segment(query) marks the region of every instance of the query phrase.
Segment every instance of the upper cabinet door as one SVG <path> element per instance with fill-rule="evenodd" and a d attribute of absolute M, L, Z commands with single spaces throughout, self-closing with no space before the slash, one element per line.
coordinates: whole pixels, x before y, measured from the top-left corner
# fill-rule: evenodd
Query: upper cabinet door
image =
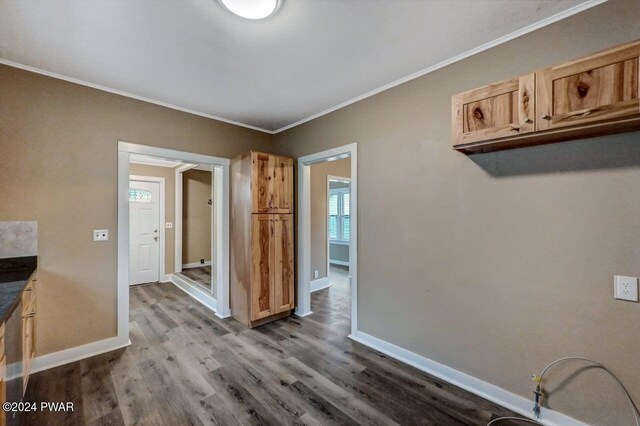
<path fill-rule="evenodd" d="M 275 157 L 274 191 L 274 207 L 275 205 L 274 213 L 280 213 L 285 214 L 293 212 L 293 161 L 291 158 L 281 157 Z"/>
<path fill-rule="evenodd" d="M 537 121 L 536 130 L 546 130 L 622 119 L 640 115 L 639 68 L 640 42 L 635 42 L 558 66 L 548 68 L 537 73 Z"/>
<path fill-rule="evenodd" d="M 274 275 L 275 313 L 278 313 L 293 309 L 295 305 L 294 296 L 294 248 L 293 215 L 288 214 L 282 215 L 273 215 L 274 227 Z"/>
<path fill-rule="evenodd" d="M 532 73 L 521 77 L 486 86 L 457 95 L 452 98 L 453 117 L 452 128 L 454 146 L 461 145 L 506 137 L 511 137 L 534 131 L 535 127 L 535 74 Z"/>
<path fill-rule="evenodd" d="M 251 157 L 252 166 L 251 171 L 252 176 L 251 180 L 252 194 L 252 209 L 253 213 L 269 213 L 275 208 L 274 181 L 275 157 L 271 155 L 262 153 L 252 152 Z"/>

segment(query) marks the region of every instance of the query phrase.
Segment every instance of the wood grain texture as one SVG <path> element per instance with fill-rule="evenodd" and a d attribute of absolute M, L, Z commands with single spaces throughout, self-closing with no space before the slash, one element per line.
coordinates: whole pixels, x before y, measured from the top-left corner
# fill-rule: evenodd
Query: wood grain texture
<path fill-rule="evenodd" d="M 5 351 L 5 341 L 4 337 L 5 333 L 5 324 L 1 322 L 0 327 L 0 402 L 6 401 L 6 375 L 7 369 Z M 0 426 L 4 426 L 6 423 L 6 416 L 4 410 L 0 410 Z"/>
<path fill-rule="evenodd" d="M 251 247 L 252 251 L 251 259 L 252 263 L 251 286 L 251 321 L 258 320 L 276 313 L 274 309 L 274 283 L 275 279 L 274 270 L 274 252 L 275 248 L 274 229 L 274 225 L 272 215 L 264 214 L 254 214 L 253 218 Z"/>
<path fill-rule="evenodd" d="M 293 159 L 279 156 L 275 157 L 274 188 L 274 202 L 275 210 L 272 210 L 273 213 L 287 214 L 293 212 Z"/>
<path fill-rule="evenodd" d="M 274 233 L 274 283 L 280 283 L 274 286 L 274 294 L 275 300 L 274 305 L 275 313 L 293 310 L 295 304 L 294 293 L 294 226 L 293 215 L 288 214 L 286 215 L 273 215 Z"/>
<path fill-rule="evenodd" d="M 230 237 L 230 303 L 233 317 L 248 327 L 249 324 L 251 277 L 251 254 L 252 204 L 251 171 L 252 165 L 250 152 L 232 159 L 231 168 Z"/>
<path fill-rule="evenodd" d="M 27 386 L 36 349 L 35 326 L 36 316 L 37 284 L 37 279 L 34 274 L 25 288 L 22 295 L 22 343 L 23 365 L 23 392 L 26 392 Z"/>
<path fill-rule="evenodd" d="M 591 109 L 613 104 L 637 99 L 638 63 L 638 57 L 630 60 L 592 69 L 585 72 L 553 80 L 553 109 L 554 115 L 563 114 L 576 110 Z"/>
<path fill-rule="evenodd" d="M 41 411 L 28 413 L 21 419 L 23 425 L 89 425 L 98 424 L 127 425 L 235 425 L 258 424 L 315 425 L 369 424 L 374 425 L 484 425 L 494 417 L 514 414 L 490 402 L 354 342 L 346 337 L 350 329 L 348 273 L 332 268 L 333 287 L 312 294 L 313 315 L 302 319 L 292 317 L 254 329 L 245 328 L 232 319 L 221 320 L 169 282 L 131 288 L 131 347 L 34 374 L 26 395 L 28 401 L 71 401 L 76 409 L 70 413 Z"/>
<path fill-rule="evenodd" d="M 535 73 L 532 73 L 519 78 L 519 86 L 517 94 L 518 99 L 517 100 L 517 117 L 519 125 L 519 133 L 522 134 L 531 132 L 535 130 L 535 93 L 536 78 Z"/>
<path fill-rule="evenodd" d="M 231 186 L 232 186 L 231 213 L 231 307 L 233 317 L 248 327 L 256 327 L 269 321 L 282 318 L 294 308 L 294 288 L 293 191 L 293 159 L 260 152 L 251 152 L 235 159 L 232 163 Z"/>
<path fill-rule="evenodd" d="M 270 213 L 274 206 L 274 179 L 275 157 L 269 154 L 255 152 L 251 152 L 251 164 L 252 162 L 251 173 L 252 209 L 252 213 Z"/>
<path fill-rule="evenodd" d="M 557 66 L 547 68 L 519 78 L 517 93 L 517 117 L 509 117 L 505 94 L 498 94 L 501 87 L 505 92 L 510 86 L 509 80 L 456 95 L 452 99 L 453 130 L 452 137 L 455 149 L 467 153 L 484 152 L 550 143 L 579 138 L 624 132 L 637 129 L 640 125 L 640 42 L 632 42 Z M 486 93 L 492 93 L 493 97 L 481 98 Z M 563 128 L 574 128 L 564 132 Z M 461 103 L 463 110 L 460 114 Z"/>

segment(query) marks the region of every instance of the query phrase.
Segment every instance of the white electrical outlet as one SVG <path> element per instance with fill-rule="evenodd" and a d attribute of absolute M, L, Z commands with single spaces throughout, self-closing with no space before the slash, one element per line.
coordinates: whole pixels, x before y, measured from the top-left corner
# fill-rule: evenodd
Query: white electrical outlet
<path fill-rule="evenodd" d="M 102 230 L 93 230 L 93 241 L 108 241 L 109 239 L 109 235 L 108 230 L 104 229 Z"/>
<path fill-rule="evenodd" d="M 173 223 L 171 222 L 166 222 L 166 229 L 172 229 L 173 227 Z"/>
<path fill-rule="evenodd" d="M 318 270 L 314 270 L 314 279 L 318 279 L 319 275 L 319 271 Z"/>
<path fill-rule="evenodd" d="M 638 277 L 618 276 L 614 276 L 614 297 L 617 299 L 629 301 L 638 302 Z"/>

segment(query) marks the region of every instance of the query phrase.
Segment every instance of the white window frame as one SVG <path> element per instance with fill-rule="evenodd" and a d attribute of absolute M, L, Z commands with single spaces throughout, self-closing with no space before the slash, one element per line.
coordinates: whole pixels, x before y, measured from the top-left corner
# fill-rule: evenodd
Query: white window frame
<path fill-rule="evenodd" d="M 328 181 L 327 215 L 327 235 L 331 244 L 336 244 L 349 245 L 349 239 L 344 239 L 343 226 L 344 211 L 343 202 L 345 193 L 350 194 L 350 187 L 336 188 L 330 188 L 330 182 L 345 181 L 345 179 L 338 179 L 330 178 Z M 338 203 L 338 215 L 337 225 L 339 238 L 333 238 L 329 235 L 330 217 L 330 197 L 334 194 L 339 194 Z"/>

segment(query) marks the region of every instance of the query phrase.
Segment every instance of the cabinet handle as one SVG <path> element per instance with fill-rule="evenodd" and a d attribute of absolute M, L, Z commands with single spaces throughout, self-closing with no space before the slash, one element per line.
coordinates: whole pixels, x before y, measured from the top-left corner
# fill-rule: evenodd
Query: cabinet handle
<path fill-rule="evenodd" d="M 529 118 L 525 119 L 524 122 L 528 124 L 532 124 L 533 122 L 533 120 Z"/>
<path fill-rule="evenodd" d="M 29 287 L 31 288 L 28 288 L 24 290 L 26 292 L 34 290 L 33 289 L 33 287 Z"/>
<path fill-rule="evenodd" d="M 34 317 L 36 313 L 35 312 L 31 312 L 33 313 L 30 313 L 24 316 L 24 318 L 30 318 Z"/>
<path fill-rule="evenodd" d="M 552 117 L 548 114 L 543 114 L 541 118 L 545 120 L 550 120 L 551 118 Z"/>

